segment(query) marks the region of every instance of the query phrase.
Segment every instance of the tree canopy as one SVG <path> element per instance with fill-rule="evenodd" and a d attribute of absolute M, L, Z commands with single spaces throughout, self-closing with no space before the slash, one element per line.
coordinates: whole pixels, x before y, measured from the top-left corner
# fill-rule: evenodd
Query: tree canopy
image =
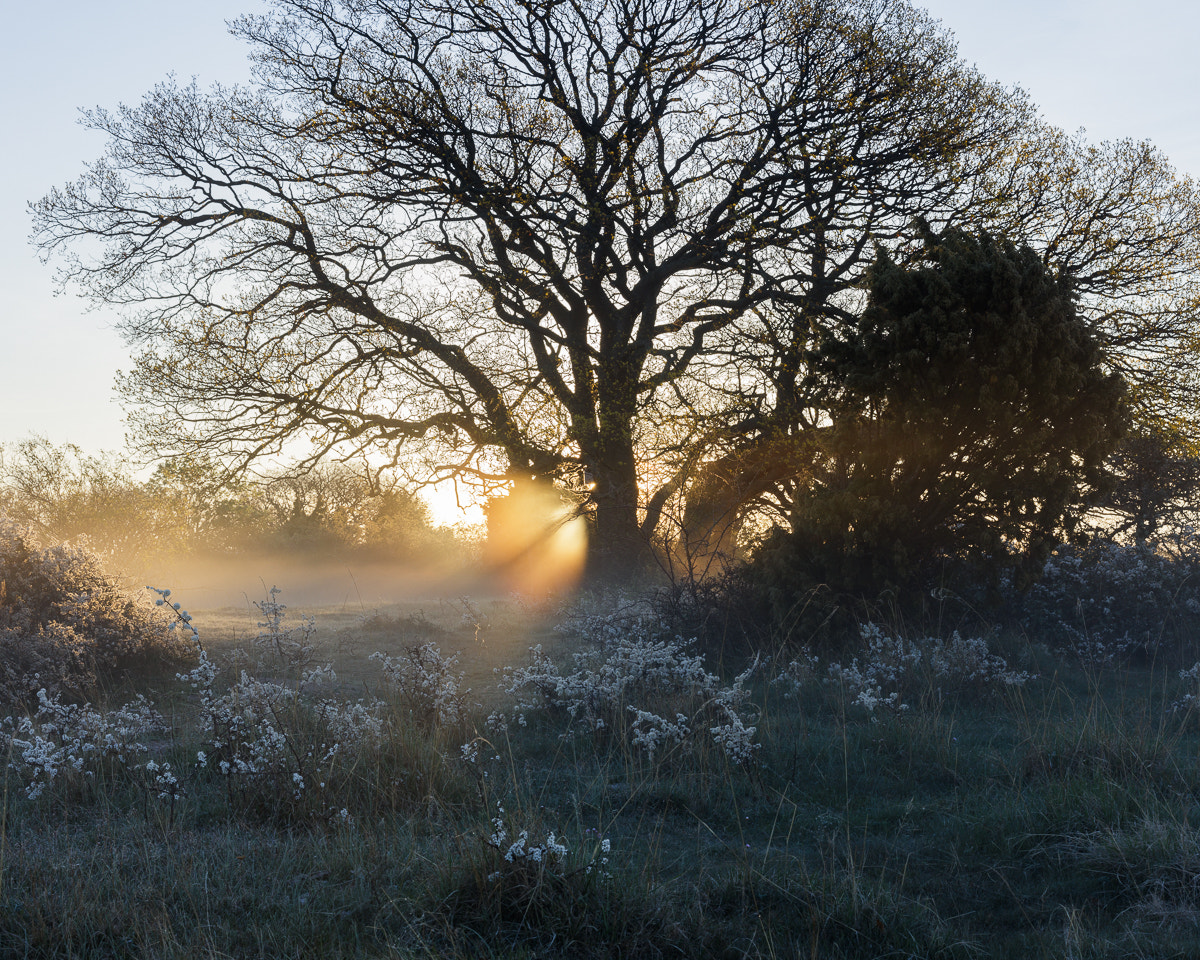
<path fill-rule="evenodd" d="M 250 43 L 257 77 L 252 89 L 161 85 L 136 106 L 87 113 L 87 122 L 109 135 L 109 151 L 78 181 L 35 205 L 39 243 L 63 254 L 64 275 L 96 300 L 126 307 L 125 333 L 142 351 L 123 384 L 142 443 L 157 454 L 201 449 L 236 465 L 285 450 L 307 459 L 369 452 L 430 476 L 458 475 L 496 485 L 536 479 L 583 487 L 597 554 L 615 568 L 632 566 L 673 494 L 687 498 L 694 527 L 732 517 L 795 484 L 794 453 L 821 418 L 806 364 L 816 337 L 858 316 L 860 283 L 879 243 L 903 255 L 919 246 L 919 217 L 930 224 L 977 223 L 1031 239 L 1042 259 L 1071 279 L 1152 407 L 1178 399 L 1177 360 L 1200 204 L 1151 150 L 1119 145 L 1091 164 L 1079 143 L 1042 128 L 1023 94 L 990 83 L 959 60 L 949 33 L 901 0 L 789 0 L 751 5 L 733 0 L 275 0 L 272 14 L 241 19 L 233 29 Z"/>

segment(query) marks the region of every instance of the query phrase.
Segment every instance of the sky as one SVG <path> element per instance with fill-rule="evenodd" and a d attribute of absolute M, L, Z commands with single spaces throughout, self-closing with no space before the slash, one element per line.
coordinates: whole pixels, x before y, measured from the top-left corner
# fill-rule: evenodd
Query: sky
<path fill-rule="evenodd" d="M 69 292 L 56 295 L 52 266 L 43 265 L 27 240 L 30 229 L 27 204 L 79 176 L 85 163 L 103 154 L 103 137 L 78 126 L 79 108 L 133 103 L 169 74 L 207 86 L 249 80 L 245 46 L 227 33 L 226 21 L 245 13 L 262 12 L 264 0 L 60 0 L 52 5 L 2 0 L 10 41 L 0 64 L 0 126 L 7 144 L 0 152 L 0 400 L 0 444 L 40 433 L 56 443 L 74 442 L 89 452 L 122 449 L 125 432 L 123 414 L 112 391 L 116 372 L 130 367 L 130 354 L 114 327 L 118 317 L 110 311 L 95 310 Z M 992 80 L 1025 88 L 1049 122 L 1073 132 L 1084 127 L 1090 140 L 1149 139 L 1184 173 L 1200 176 L 1200 61 L 1193 48 L 1200 33 L 1200 5 L 1191 0 L 974 0 L 928 0 L 922 5 L 957 36 L 960 55 Z"/>

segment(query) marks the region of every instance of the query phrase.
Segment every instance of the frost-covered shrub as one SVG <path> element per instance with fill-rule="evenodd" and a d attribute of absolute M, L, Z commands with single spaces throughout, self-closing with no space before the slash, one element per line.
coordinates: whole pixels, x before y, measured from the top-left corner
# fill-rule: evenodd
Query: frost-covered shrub
<path fill-rule="evenodd" d="M 558 837 L 554 831 L 535 831 L 515 828 L 501 806 L 491 822 L 491 832 L 485 838 L 486 847 L 495 853 L 495 869 L 487 874 L 487 883 L 520 883 L 535 885 L 549 874 L 563 877 L 572 874 L 597 875 L 607 879 L 611 841 L 607 838 L 588 838 L 580 855 L 574 857 L 564 838 Z M 584 860 L 584 853 L 591 854 Z"/>
<path fill-rule="evenodd" d="M 1180 699 L 1172 703 L 1172 711 L 1185 711 L 1200 712 L 1200 662 L 1196 662 L 1189 669 L 1181 669 L 1178 673 L 1179 678 L 1186 682 L 1185 692 Z"/>
<path fill-rule="evenodd" d="M 853 704 L 874 712 L 878 706 L 900 712 L 907 710 L 914 695 L 925 689 L 944 694 L 966 690 L 986 694 L 1008 687 L 1021 686 L 1035 678 L 1032 674 L 1011 670 L 1004 658 L 991 653 L 984 637 L 963 638 L 955 631 L 948 640 L 928 637 L 914 641 L 892 636 L 872 622 L 860 627 L 861 637 L 866 646 L 861 659 L 855 657 L 848 666 L 835 661 L 827 666 L 828 681 L 842 685 Z M 797 684 L 808 675 L 811 661 L 807 661 L 780 675 L 784 680 L 793 675 Z"/>
<path fill-rule="evenodd" d="M 574 670 L 567 674 L 546 654 L 540 644 L 530 649 L 530 661 L 526 666 L 504 668 L 501 688 L 516 701 L 512 713 L 523 721 L 526 713 L 540 710 L 565 721 L 567 737 L 582 731 L 603 739 L 612 738 L 629 744 L 653 760 L 679 747 L 686 752 L 697 747 L 705 733 L 733 762 L 746 763 L 759 745 L 752 743 L 756 728 L 747 723 L 748 695 L 744 685 L 759 665 L 757 660 L 729 687 L 721 687 L 718 677 L 705 669 L 702 657 L 694 652 L 690 642 L 677 637 L 664 640 L 643 629 L 627 634 L 615 634 L 601 628 L 592 634 L 600 639 L 573 657 Z"/>
<path fill-rule="evenodd" d="M 257 679 L 244 670 L 226 690 L 219 692 L 215 684 L 221 671 L 202 648 L 196 668 L 178 676 L 199 694 L 202 726 L 207 739 L 196 757 L 196 767 L 211 770 L 226 780 L 229 798 L 250 806 L 265 804 L 294 807 L 306 801 L 306 789 L 321 782 L 316 774 L 319 768 L 335 757 L 341 744 L 314 743 L 312 738 L 300 734 L 305 719 L 299 701 L 299 688 Z"/>
<path fill-rule="evenodd" d="M 465 717 L 467 707 L 466 696 L 471 692 L 463 687 L 464 672 L 457 670 L 458 654 L 447 658 L 432 641 L 408 647 L 401 655 L 394 657 L 375 652 L 370 659 L 381 664 L 383 676 L 393 693 L 401 712 L 427 728 L 460 724 Z"/>
<path fill-rule="evenodd" d="M 96 557 L 81 548 L 62 545 L 43 547 L 28 529 L 0 517 L 0 705 L 31 704 L 39 690 L 45 689 L 51 697 L 61 694 L 82 698 L 93 686 L 99 676 L 121 670 L 156 667 L 181 661 L 192 653 L 189 645 L 177 641 L 147 603 L 124 592 L 113 578 L 103 572 Z"/>
<path fill-rule="evenodd" d="M 132 770 L 146 753 L 145 736 L 166 729 L 163 719 L 142 696 L 116 710 L 102 712 L 89 704 L 63 704 L 57 695 L 51 698 L 44 689 L 39 691 L 37 710 L 31 716 L 7 717 L 0 721 L 0 751 L 11 756 L 9 765 L 21 781 L 26 798 L 36 799 L 51 785 L 93 780 L 104 765 Z"/>
<path fill-rule="evenodd" d="M 561 610 L 554 631 L 564 636 L 578 638 L 585 642 L 599 647 L 633 636 L 667 633 L 666 622 L 644 601 L 635 599 L 623 593 L 579 597 Z"/>
<path fill-rule="evenodd" d="M 862 640 L 867 644 L 862 663 L 856 656 L 848 666 L 836 662 L 828 664 L 828 675 L 830 680 L 843 686 L 855 705 L 862 706 L 873 712 L 878 705 L 896 710 L 908 709 L 902 697 L 915 676 L 923 656 L 923 650 L 914 642 L 887 635 L 876 624 L 868 623 L 861 627 Z"/>
<path fill-rule="evenodd" d="M 316 648 L 312 639 L 316 630 L 314 617 L 301 617 L 298 625 L 286 628 L 282 625 L 288 607 L 277 599 L 281 591 L 277 586 L 273 586 L 264 600 L 253 602 L 265 619 L 257 624 L 260 631 L 253 641 L 256 648 L 265 653 L 274 666 L 290 671 L 299 671 L 311 665 L 316 660 Z"/>
<path fill-rule="evenodd" d="M 816 677 L 820 664 L 820 658 L 806 647 L 801 649 L 795 657 L 789 661 L 777 663 L 776 672 L 772 684 L 782 688 L 785 700 L 795 698 L 803 685 Z"/>
<path fill-rule="evenodd" d="M 1152 655 L 1163 641 L 1194 634 L 1200 625 L 1200 563 L 1182 556 L 1171 558 L 1129 545 L 1097 541 L 1084 549 L 1061 545 L 1046 562 L 1041 579 L 1024 595 L 1012 600 L 1019 621 L 1032 637 L 1052 648 L 1071 652 L 1092 665 Z"/>
<path fill-rule="evenodd" d="M 1200 706 L 1200 662 L 1196 662 L 1191 668 L 1179 671 L 1180 679 L 1186 681 L 1189 688 L 1182 698 L 1172 704 L 1172 711 L 1189 710 L 1194 710 Z"/>
<path fill-rule="evenodd" d="M 612 843 L 593 829 L 571 838 L 546 823 L 541 811 L 519 810 L 510 814 L 498 803 L 489 821 L 478 832 L 478 844 L 464 848 L 454 867 L 463 874 L 463 881 L 442 901 L 451 914 L 471 918 L 486 917 L 495 922 L 542 931 L 555 928 L 565 931 L 568 941 L 581 939 L 592 933 L 591 922 L 618 891 L 614 890 L 609 867 Z"/>
<path fill-rule="evenodd" d="M 422 724 L 403 705 L 403 697 L 384 699 L 373 695 L 353 701 L 324 696 L 337 679 L 329 664 L 309 668 L 287 685 L 258 677 L 243 669 L 226 688 L 219 682 L 221 670 L 203 649 L 199 649 L 197 666 L 180 676 L 198 695 L 205 740 L 196 756 L 195 767 L 224 781 L 230 804 L 241 811 L 277 818 L 345 822 L 364 803 L 370 809 L 429 797 L 424 770 L 402 769 L 403 782 L 389 781 L 384 770 L 406 762 L 392 755 L 408 750 L 404 733 Z M 414 666 L 441 666 L 443 679 L 456 660 L 447 660 L 428 647 L 424 659 L 389 658 L 378 655 L 392 684 L 411 681 Z M 448 696 L 445 686 L 433 686 L 431 694 L 442 694 L 442 717 L 463 709 L 461 701 Z M 429 736 L 419 738 L 432 755 L 439 755 Z M 436 719 L 438 701 L 426 705 Z M 459 689 L 457 674 L 452 689 Z"/>

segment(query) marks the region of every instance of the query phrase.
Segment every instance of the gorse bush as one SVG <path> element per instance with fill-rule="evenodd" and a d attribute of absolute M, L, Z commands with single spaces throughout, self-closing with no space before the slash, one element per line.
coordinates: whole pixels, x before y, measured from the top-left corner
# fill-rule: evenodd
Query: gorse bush
<path fill-rule="evenodd" d="M 950 565 L 976 568 L 978 576 L 996 576 L 1012 567 L 1020 579 L 1072 525 L 1076 510 L 1106 481 L 1105 459 L 1122 435 L 1127 414 L 1124 383 L 1104 361 L 1100 338 L 1080 315 L 1069 283 L 1055 274 L 1035 251 L 998 236 L 952 228 L 938 235 L 923 228 L 923 248 L 909 264 L 896 263 L 883 245 L 863 278 L 867 304 L 859 316 L 833 328 L 814 328 L 814 347 L 805 355 L 805 403 L 823 412 L 824 427 L 807 431 L 793 471 L 804 478 L 788 496 L 787 531 L 772 537 L 759 552 L 756 573 L 782 614 L 795 596 L 823 586 L 851 602 L 893 591 L 899 604 L 920 599 Z"/>
<path fill-rule="evenodd" d="M 0 517 L 0 706 L 31 702 L 43 688 L 50 695 L 85 696 L 100 679 L 128 670 L 146 670 L 176 663 L 191 655 L 191 648 L 174 637 L 147 602 L 126 592 L 102 570 L 98 559 L 83 548 L 66 545 L 43 546 L 27 528 Z"/>

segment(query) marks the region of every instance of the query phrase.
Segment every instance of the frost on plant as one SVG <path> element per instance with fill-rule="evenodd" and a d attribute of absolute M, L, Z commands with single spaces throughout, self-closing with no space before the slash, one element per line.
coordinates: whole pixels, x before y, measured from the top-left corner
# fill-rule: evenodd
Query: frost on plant
<path fill-rule="evenodd" d="M 1168 556 L 1134 545 L 1097 541 L 1083 548 L 1062 544 L 1045 563 L 1040 580 L 1019 600 L 1019 620 L 1029 633 L 1046 639 L 1051 646 L 1070 653 L 1089 665 L 1101 666 L 1139 655 L 1151 655 L 1169 626 L 1175 634 L 1194 631 L 1200 611 L 1200 586 L 1193 537 L 1190 531 L 1180 538 L 1178 555 Z"/>
<path fill-rule="evenodd" d="M 316 630 L 314 617 L 301 617 L 298 625 L 286 628 L 282 627 L 288 607 L 277 599 L 282 590 L 273 585 L 265 599 L 254 603 L 264 618 L 257 625 L 260 631 L 253 641 L 255 646 L 279 666 L 292 671 L 300 671 L 312 664 L 316 656 L 316 647 L 312 640 Z"/>
<path fill-rule="evenodd" d="M 899 711 L 908 709 L 908 705 L 902 701 L 902 690 L 915 674 L 924 652 L 916 643 L 889 636 L 873 623 L 866 623 L 860 629 L 861 636 L 867 646 L 862 663 L 855 657 L 849 666 L 832 662 L 827 669 L 830 680 L 843 686 L 855 705 L 864 707 L 872 712 L 880 706 Z"/>
<path fill-rule="evenodd" d="M 797 696 L 802 685 L 816 677 L 820 662 L 819 657 L 806 648 L 802 648 L 796 658 L 779 667 L 772 683 L 783 688 L 783 695 L 786 700 Z"/>
<path fill-rule="evenodd" d="M 23 782 L 25 795 L 31 799 L 40 796 L 48 786 L 65 776 L 92 778 L 105 762 L 129 769 L 148 750 L 142 740 L 147 735 L 165 730 L 163 719 L 142 696 L 116 710 L 104 713 L 89 705 L 63 704 L 57 695 L 50 697 L 44 689 L 38 692 L 38 707 L 32 716 L 0 719 L 0 748 L 11 755 L 10 767 Z"/>
<path fill-rule="evenodd" d="M 319 703 L 318 712 L 330 736 L 338 745 L 378 747 L 385 737 L 388 725 L 383 713 L 383 704 L 377 701 L 344 701 L 324 700 Z"/>
<path fill-rule="evenodd" d="M 663 747 L 680 747 L 689 752 L 698 745 L 698 732 L 703 731 L 735 762 L 742 762 L 754 752 L 749 743 L 756 729 L 746 724 L 740 714 L 748 708 L 744 684 L 757 667 L 757 662 L 729 688 L 720 687 L 719 678 L 705 669 L 702 657 L 692 651 L 690 642 L 678 637 L 667 639 L 656 636 L 647 621 L 632 633 L 620 634 L 590 622 L 596 641 L 587 649 L 574 655 L 573 671 L 565 674 L 539 645 L 530 649 L 530 661 L 526 666 L 504 668 L 501 688 L 514 699 L 513 715 L 522 723 L 526 714 L 539 711 L 566 721 L 565 737 L 581 732 L 600 737 L 619 737 L 651 759 L 663 756 Z"/>
<path fill-rule="evenodd" d="M 429 727 L 437 725 L 457 725 L 464 720 L 467 707 L 466 696 L 470 691 L 463 688 L 463 672 L 458 670 L 458 655 L 445 657 L 437 645 L 430 641 L 409 648 L 395 658 L 378 652 L 371 655 L 371 660 L 379 662 L 385 679 L 392 689 L 402 708 L 415 721 Z"/>
<path fill-rule="evenodd" d="M 379 701 L 310 700 L 303 697 L 304 683 L 288 686 L 254 677 L 244 670 L 224 693 L 214 690 L 215 668 L 204 654 L 200 665 L 182 678 L 190 680 L 200 695 L 203 721 L 208 729 L 208 740 L 196 756 L 196 767 L 216 774 L 226 782 L 231 802 L 252 806 L 306 811 L 332 822 L 338 819 L 335 797 L 329 791 L 330 782 L 361 762 L 363 752 L 378 748 L 388 733 L 388 723 Z"/>
<path fill-rule="evenodd" d="M 579 638 L 590 644 L 602 647 L 609 642 L 616 642 L 630 636 L 646 636 L 662 632 L 666 625 L 648 611 L 644 602 L 635 600 L 623 594 L 576 602 L 563 611 L 562 618 L 555 628 L 558 633 Z"/>
<path fill-rule="evenodd" d="M 629 710 L 635 717 L 630 725 L 631 743 L 645 752 L 650 759 L 661 746 L 682 744 L 691 732 L 688 726 L 688 717 L 683 713 L 676 714 L 674 721 L 667 720 L 653 713 L 630 706 Z"/>
<path fill-rule="evenodd" d="M 519 827 L 512 822 L 513 818 L 500 807 L 490 821 L 490 831 L 483 836 L 483 843 L 491 852 L 493 869 L 486 875 L 489 884 L 534 886 L 548 875 L 559 877 L 580 876 L 585 878 L 592 875 L 607 879 L 611 844 L 609 839 L 595 836 L 595 832 L 577 847 L 577 853 L 575 857 L 565 839 L 553 830 L 539 830 L 527 826 Z M 589 851 L 591 855 L 584 859 L 584 851 Z"/>
<path fill-rule="evenodd" d="M 51 697 L 61 692 L 83 699 L 105 673 L 178 662 L 190 654 L 190 649 L 168 634 L 161 619 L 147 603 L 129 595 L 101 569 L 99 559 L 82 548 L 61 544 L 44 548 L 29 530 L 0 516 L 0 660 L 0 708 L 19 705 L 32 709 L 38 690 L 45 689 Z"/>
<path fill-rule="evenodd" d="M 935 677 L 947 680 L 958 685 L 994 687 L 999 686 L 1021 686 L 1035 678 L 1032 674 L 1011 670 L 1003 658 L 989 652 L 987 641 L 982 637 L 962 638 L 956 630 L 949 640 L 927 640 L 929 663 Z"/>
<path fill-rule="evenodd" d="M 1196 662 L 1191 668 L 1179 671 L 1179 678 L 1187 682 L 1190 688 L 1182 698 L 1172 703 L 1172 711 L 1178 711 L 1185 710 L 1189 711 L 1200 707 L 1200 662 Z"/>
<path fill-rule="evenodd" d="M 730 761 L 736 764 L 747 765 L 761 745 L 753 741 L 757 728 L 753 726 L 747 727 L 739 716 L 731 712 L 727 715 L 730 722 L 710 728 L 714 740 L 722 749 Z"/>
<path fill-rule="evenodd" d="M 909 709 L 907 699 L 924 684 L 942 690 L 970 688 L 985 692 L 1007 687 L 1023 685 L 1036 677 L 1028 673 L 1011 670 L 1003 658 L 990 653 L 986 640 L 980 637 L 964 639 L 955 631 L 949 640 L 928 637 L 916 641 L 890 636 L 874 623 L 866 623 L 859 629 L 866 646 L 862 659 L 854 658 L 850 664 L 832 663 L 828 665 L 828 680 L 844 687 L 853 704 L 872 712 L 881 707 L 898 712 Z"/>

